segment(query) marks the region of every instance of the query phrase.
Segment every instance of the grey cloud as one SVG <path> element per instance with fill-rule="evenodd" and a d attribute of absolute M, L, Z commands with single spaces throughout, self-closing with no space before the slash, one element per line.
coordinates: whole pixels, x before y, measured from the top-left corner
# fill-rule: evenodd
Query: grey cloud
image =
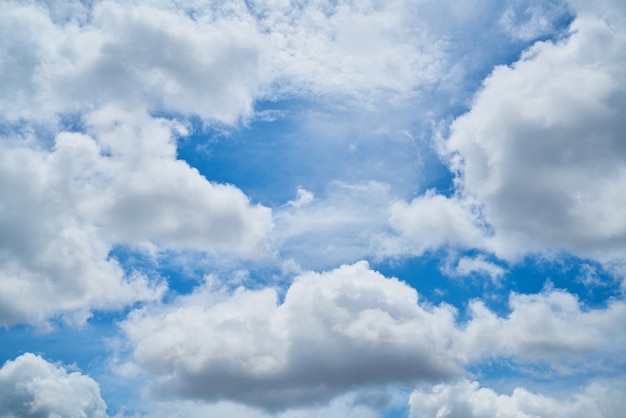
<path fill-rule="evenodd" d="M 101 237 L 94 225 L 84 221 L 74 208 L 80 204 L 85 192 L 79 178 L 71 179 L 72 165 L 64 165 L 71 152 L 85 151 L 84 158 L 89 159 L 89 147 L 82 148 L 75 143 L 65 148 L 59 140 L 56 152 L 52 153 L 26 147 L 8 140 L 0 146 L 0 191 L 5 202 L 0 208 L 0 324 L 5 326 L 20 322 L 43 323 L 51 316 L 63 313 L 67 321 L 81 323 L 88 317 L 91 308 L 110 309 L 140 300 L 151 300 L 158 297 L 164 289 L 157 284 L 149 284 L 146 278 L 140 275 L 126 275 L 117 262 L 108 258 L 109 246 Z M 75 168 L 86 160 L 72 160 Z"/>
<path fill-rule="evenodd" d="M 464 195 L 476 197 L 482 205 L 485 218 L 495 229 L 495 238 L 490 244 L 496 252 L 504 256 L 540 248 L 564 249 L 605 260 L 619 256 L 626 242 L 626 224 L 618 209 L 625 206 L 623 194 L 616 191 L 625 187 L 623 164 L 626 149 L 621 138 L 624 126 L 622 117 L 626 81 L 621 70 L 626 56 L 624 32 L 612 30 L 601 18 L 584 15 L 573 22 L 570 38 L 556 43 L 537 43 L 512 67 L 497 67 L 491 76 L 485 80 L 483 90 L 477 95 L 471 110 L 453 123 L 451 136 L 447 142 L 448 151 L 459 156 L 452 166 L 460 171 L 460 189 Z"/>
<path fill-rule="evenodd" d="M 513 364 L 545 366 L 555 376 L 624 365 L 620 353 L 626 338 L 626 329 L 623 324 L 626 308 L 624 302 L 616 301 L 605 308 L 585 309 L 572 294 L 551 289 L 536 295 L 511 295 L 509 315 L 499 316 L 477 300 L 470 305 L 470 320 L 458 323 L 453 309 L 444 305 L 431 307 L 419 302 L 415 290 L 395 279 L 388 279 L 369 269 L 367 263 L 361 262 L 323 273 L 303 273 L 295 279 L 280 304 L 274 289 L 249 290 L 241 288 L 232 293 L 211 287 L 211 280 L 190 295 L 177 298 L 172 304 L 134 311 L 122 325 L 137 364 L 157 378 L 151 388 L 154 395 L 198 399 L 213 402 L 224 400 L 260 407 L 272 411 L 323 402 L 357 389 L 395 384 L 409 385 L 416 381 L 435 383 L 459 376 L 465 366 L 503 358 Z"/>
<path fill-rule="evenodd" d="M 211 400 L 229 399 L 273 410 L 298 405 L 325 401 L 360 386 L 447 378 L 460 372 L 461 359 L 452 348 L 455 331 L 453 310 L 444 306 L 426 309 L 417 304 L 417 295 L 413 289 L 395 279 L 388 279 L 368 269 L 367 263 L 361 262 L 321 274 L 307 273 L 297 278 L 286 293 L 283 304 L 277 304 L 277 295 L 272 289 L 252 291 L 241 289 L 230 295 L 217 295 L 205 288 L 196 291 L 193 295 L 178 298 L 173 305 L 133 313 L 122 326 L 134 349 L 134 357 L 141 366 L 160 377 L 152 389 L 161 396 L 165 394 Z"/>
<path fill-rule="evenodd" d="M 16 120 L 23 118 L 34 120 L 52 119 L 57 113 L 74 112 L 92 108 L 95 103 L 105 101 L 146 102 L 151 109 L 198 115 L 206 120 L 232 123 L 252 111 L 252 103 L 261 88 L 263 73 L 260 63 L 258 35 L 253 24 L 238 19 L 198 22 L 183 14 L 142 5 L 122 5 L 116 2 L 104 1 L 95 3 L 88 20 L 80 22 L 74 20 L 58 23 L 52 21 L 46 8 L 35 3 L 18 5 L 12 2 L 3 3 L 2 26 L 5 33 L 0 44 L 0 48 L 9 59 L 1 60 L 4 92 L 0 104 L 5 119 Z"/>

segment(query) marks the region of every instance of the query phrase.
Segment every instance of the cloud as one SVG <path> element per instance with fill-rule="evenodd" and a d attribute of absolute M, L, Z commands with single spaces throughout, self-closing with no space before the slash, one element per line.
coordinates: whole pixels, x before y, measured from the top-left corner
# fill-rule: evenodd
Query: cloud
<path fill-rule="evenodd" d="M 325 401 L 358 387 L 419 380 L 436 380 L 460 373 L 460 357 L 452 348 L 455 331 L 453 310 L 448 306 L 426 307 L 418 304 L 417 292 L 396 279 L 389 279 L 371 270 L 364 261 L 324 273 L 304 273 L 296 278 L 279 304 L 277 292 L 272 289 L 252 290 L 240 289 L 230 294 L 204 287 L 187 296 L 178 297 L 171 305 L 134 311 L 121 326 L 133 347 L 134 358 L 143 368 L 160 378 L 151 390 L 154 394 L 196 398 L 214 402 L 226 399 L 273 410 Z"/>
<path fill-rule="evenodd" d="M 69 322 L 83 323 L 92 309 L 114 309 L 136 301 L 159 298 L 165 288 L 138 273 L 126 274 L 117 261 L 108 255 L 114 244 L 149 245 L 176 250 L 190 249 L 215 254 L 233 254 L 240 257 L 259 258 L 271 255 L 270 233 L 272 228 L 271 211 L 259 205 L 253 205 L 240 190 L 232 186 L 211 183 L 184 162 L 176 159 L 176 136 L 185 130 L 174 122 L 152 117 L 141 111 L 109 106 L 98 110 L 85 117 L 87 133 L 61 132 L 56 135 L 53 149 L 47 149 L 38 138 L 6 137 L 1 145 L 0 191 L 6 200 L 0 208 L 0 283 L 1 293 L 0 324 L 7 325 L 22 322 L 39 323 L 60 313 Z"/>
<path fill-rule="evenodd" d="M 352 105 L 367 106 L 379 99 L 412 99 L 418 90 L 438 83 L 451 67 L 445 34 L 435 38 L 422 15 L 422 5 L 403 0 L 381 3 L 372 2 L 358 3 L 326 0 L 295 5 L 278 1 L 183 2 L 167 0 L 155 2 L 104 0 L 90 3 L 42 1 L 22 2 L 6 1 L 0 7 L 0 50 L 5 58 L 0 63 L 0 113 L 3 119 L 14 123 L 25 120 L 51 123 L 59 115 L 92 109 L 96 103 L 111 102 L 140 103 L 152 111 L 197 116 L 210 123 L 234 124 L 253 117 L 255 100 L 264 98 L 272 100 L 287 97 L 319 97 L 350 100 Z M 446 15 L 445 7 L 437 8 L 437 15 Z"/>
<path fill-rule="evenodd" d="M 464 256 L 460 258 L 455 266 L 445 266 L 444 273 L 454 276 L 469 276 L 473 274 L 478 274 L 490 277 L 492 282 L 496 282 L 506 273 L 505 269 L 498 265 L 485 260 L 485 256 L 469 257 Z"/>
<path fill-rule="evenodd" d="M 587 308 L 573 294 L 548 288 L 539 294 L 512 294 L 509 301 L 510 313 L 499 314 L 487 308 L 483 301 L 476 300 L 469 303 L 468 320 L 459 321 L 453 308 L 445 305 L 433 306 L 420 302 L 414 289 L 395 279 L 389 279 L 371 270 L 365 261 L 323 273 L 301 272 L 282 297 L 272 288 L 226 290 L 215 286 L 213 278 L 189 295 L 177 297 L 171 304 L 148 307 L 133 311 L 121 326 L 130 345 L 135 363 L 155 378 L 149 390 L 152 395 L 175 403 L 177 399 L 193 399 L 215 406 L 244 405 L 275 413 L 322 404 L 356 390 L 394 385 L 408 386 L 420 381 L 427 385 L 445 382 L 462 374 L 464 369 L 494 362 L 512 367 L 522 376 L 543 373 L 553 378 L 585 373 L 593 374 L 619 369 L 624 365 L 621 352 L 626 339 L 626 329 L 623 324 L 626 308 L 624 301 L 610 301 L 607 307 Z"/>
<path fill-rule="evenodd" d="M 280 412 L 269 412 L 260 410 L 256 408 L 228 401 L 222 401 L 214 403 L 208 403 L 186 400 L 160 401 L 147 407 L 148 413 L 141 416 L 145 418 L 202 418 L 206 417 L 219 418 L 239 417 L 244 418 L 313 418 L 318 417 L 351 418 L 356 416 L 364 418 L 373 418 L 380 417 L 380 408 L 361 403 L 358 396 L 379 396 L 392 397 L 389 395 L 366 392 L 349 393 L 332 400 L 326 405 L 303 407 L 298 407 Z M 406 402 L 406 396 L 399 397 L 391 400 L 404 406 Z"/>
<path fill-rule="evenodd" d="M 52 364 L 38 356 L 27 352 L 13 360 L 7 361 L 0 369 L 0 417 L 84 417 L 107 418 L 107 406 L 101 397 L 99 385 L 91 378 L 77 371 L 69 372 L 63 367 Z"/>
<path fill-rule="evenodd" d="M 420 255 L 427 251 L 446 245 L 470 248 L 480 245 L 484 240 L 485 232 L 477 217 L 476 210 L 468 202 L 454 197 L 450 198 L 437 194 L 433 190 L 429 190 L 425 194 L 414 199 L 410 203 L 399 201 L 391 205 L 390 210 L 389 221 L 392 227 L 401 234 L 402 238 L 390 246 L 390 252 L 407 253 Z"/>
<path fill-rule="evenodd" d="M 3 197 L 3 204 L 0 208 L 0 324 L 5 326 L 21 322 L 40 323 L 57 314 L 63 314 L 68 322 L 83 323 L 91 309 L 113 309 L 140 300 L 152 300 L 159 297 L 164 288 L 155 283 L 151 284 L 140 274 L 126 274 L 116 260 L 107 257 L 110 247 L 102 238 L 94 224 L 85 221 L 76 210 L 85 191 L 85 184 L 81 182 L 82 171 L 72 172 L 92 156 L 95 146 L 88 141 L 64 141 L 62 136 L 53 153 L 4 142 L 0 146 L 0 193 Z"/>
<path fill-rule="evenodd" d="M 187 132 L 183 127 L 165 119 L 152 118 L 144 112 L 109 106 L 92 113 L 87 119 L 88 130 L 102 148 L 103 153 L 111 153 L 110 158 L 98 157 L 104 169 L 97 175 L 108 179 L 97 195 L 84 204 L 84 212 L 94 219 L 111 241 L 138 244 L 146 241 L 169 248 L 189 248 L 207 252 L 218 251 L 234 252 L 245 257 L 258 258 L 271 254 L 270 234 L 272 229 L 271 209 L 258 205 L 253 205 L 241 190 L 231 185 L 212 183 L 185 162 L 176 158 L 176 136 Z"/>
<path fill-rule="evenodd" d="M 347 3 L 323 2 L 285 9 L 279 2 L 239 2 L 194 4 L 166 1 L 157 3 L 101 1 L 86 5 L 74 2 L 62 6 L 54 2 L 30 2 L 26 4 L 8 1 L 1 5 L 0 21 L 1 33 L 0 50 L 5 58 L 0 63 L 0 112 L 6 121 L 54 121 L 58 114 L 81 112 L 103 102 L 142 103 L 151 110 L 198 116 L 206 121 L 233 124 L 252 115 L 254 100 L 267 96 L 302 94 L 340 94 L 364 98 L 374 90 L 403 94 L 424 83 L 433 83 L 440 72 L 441 46 L 434 42 L 407 17 L 408 3 L 401 2 L 379 7 L 372 5 L 357 6 Z"/>
<path fill-rule="evenodd" d="M 622 191 L 626 186 L 625 151 L 622 139 L 626 80 L 621 70 L 626 59 L 626 34 L 617 23 L 624 20 L 624 10 L 614 2 L 605 1 L 596 13 L 577 3 L 573 5 L 575 12 L 580 12 L 569 27 L 567 36 L 557 40 L 536 42 L 514 64 L 497 66 L 484 81 L 468 112 L 453 121 L 447 139 L 441 143 L 441 155 L 455 174 L 455 194 L 450 197 L 429 192 L 409 203 L 399 202 L 393 208 L 390 222 L 411 246 L 398 246 L 397 252 L 420 254 L 426 249 L 449 245 L 486 250 L 503 259 L 518 260 L 526 254 L 565 251 L 604 262 L 622 260 L 626 241 L 626 220 L 618 209 L 626 205 Z"/>
<path fill-rule="evenodd" d="M 503 360 L 514 366 L 532 366 L 527 370 L 519 368 L 519 374 L 533 373 L 533 366 L 543 367 L 550 376 L 565 376 L 583 371 L 592 373 L 622 366 L 621 348 L 626 341 L 626 329 L 623 324 L 626 306 L 622 301 L 611 301 L 608 306 L 594 309 L 585 308 L 575 296 L 564 291 L 546 289 L 543 293 L 530 295 L 512 294 L 509 301 L 510 313 L 500 315 L 488 309 L 482 301 L 476 300 L 469 303 L 469 318 L 465 323 L 457 321 L 455 309 L 445 305 L 433 307 L 419 301 L 415 289 L 395 279 L 389 279 L 371 270 L 365 261 L 322 273 L 307 272 L 297 276 L 282 299 L 272 287 L 253 290 L 240 288 L 233 292 L 215 287 L 213 278 L 189 295 L 177 297 L 172 304 L 155 306 L 133 311 L 121 326 L 130 344 L 135 363 L 156 377 L 150 392 L 159 397 L 188 398 L 215 403 L 223 400 L 276 412 L 321 403 L 360 388 L 395 384 L 408 385 L 416 381 L 434 383 L 458 376 L 466 366 L 479 366 L 486 361 Z"/>
<path fill-rule="evenodd" d="M 254 24 L 241 17 L 215 19 L 206 14 L 195 20 L 183 13 L 142 5 L 122 4 L 110 1 L 94 3 L 87 19 L 53 22 L 46 7 L 36 3 L 21 4 L 3 1 L 1 15 L 3 34 L 0 49 L 7 58 L 1 61 L 2 86 L 0 108 L 4 118 L 10 121 L 23 119 L 40 120 L 54 118 L 55 114 L 82 111 L 104 101 L 144 102 L 151 109 L 194 115 L 210 121 L 233 123 L 242 116 L 251 114 L 253 101 L 260 92 L 264 75 L 261 63 L 259 37 Z"/>
<path fill-rule="evenodd" d="M 594 382 L 578 392 L 569 393 L 567 397 L 553 397 L 531 392 L 522 387 L 515 388 L 511 395 L 499 394 L 492 389 L 481 387 L 478 382 L 465 380 L 452 384 L 442 384 L 416 390 L 410 396 L 411 417 L 416 418 L 434 417 L 439 418 L 528 418 L 532 417 L 543 418 L 553 417 L 574 418 L 592 417 L 605 418 L 616 418 L 622 415 L 625 404 L 621 395 L 624 389 L 624 383 L 620 381 L 606 382 Z"/>
<path fill-rule="evenodd" d="M 250 5 L 261 26 L 269 32 L 275 49 L 274 65 L 278 91 L 332 95 L 343 94 L 352 95 L 369 102 L 376 92 L 391 92 L 404 95 L 425 84 L 433 83 L 442 72 L 445 62 L 444 43 L 433 40 L 426 31 L 418 14 L 414 3 L 402 1 L 380 3 L 370 2 L 355 3 L 344 1 L 325 1 L 304 3 L 295 7 L 287 2 L 251 1 Z"/>
<path fill-rule="evenodd" d="M 300 186 L 298 186 L 296 190 L 297 194 L 296 199 L 288 201 L 287 205 L 297 208 L 310 204 L 315 199 L 314 193 L 305 189 Z"/>
<path fill-rule="evenodd" d="M 276 245 L 282 249 L 281 256 L 292 258 L 306 268 L 328 268 L 343 263 L 351 263 L 371 255 L 377 256 L 380 252 L 387 234 L 385 216 L 388 208 L 387 203 L 390 199 L 390 185 L 378 182 L 352 183 L 333 181 L 326 187 L 325 195 L 309 201 L 308 195 L 304 194 L 296 202 L 308 203 L 295 205 L 291 203 L 281 208 L 277 208 L 274 213 Z"/>
<path fill-rule="evenodd" d="M 515 0 L 509 3 L 500 20 L 500 24 L 509 33 L 512 38 L 522 41 L 530 41 L 557 32 L 556 25 L 568 19 L 571 13 L 570 7 L 566 1 L 558 0 L 550 0 L 542 2 L 531 2 Z"/>
<path fill-rule="evenodd" d="M 469 304 L 471 316 L 463 331 L 463 342 L 464 352 L 472 359 L 504 357 L 520 363 L 542 363 L 557 371 L 571 374 L 571 368 L 602 367 L 622 363 L 620 351 L 626 339 L 626 327 L 623 322 L 626 312 L 626 304 L 619 300 L 610 301 L 605 308 L 589 309 L 582 305 L 575 295 L 562 291 L 547 288 L 542 293 L 525 295 L 521 294 L 512 294 L 509 300 L 510 312 L 505 317 L 501 317 L 492 312 L 480 301 L 475 301 Z"/>
<path fill-rule="evenodd" d="M 549 249 L 566 250 L 604 260 L 621 257 L 626 240 L 626 222 L 618 209 L 625 206 L 624 195 L 618 192 L 626 186 L 626 173 L 623 164 L 625 150 L 621 141 L 626 80 L 621 69 L 626 58 L 626 34 L 599 17 L 583 14 L 572 23 L 569 38 L 556 42 L 538 42 L 513 65 L 497 67 L 484 82 L 484 87 L 477 95 L 469 112 L 454 121 L 446 145 L 452 158 L 452 168 L 459 171 L 459 190 L 481 203 L 485 220 L 495 229 L 495 238 L 491 244 L 498 255 L 506 256 Z"/>

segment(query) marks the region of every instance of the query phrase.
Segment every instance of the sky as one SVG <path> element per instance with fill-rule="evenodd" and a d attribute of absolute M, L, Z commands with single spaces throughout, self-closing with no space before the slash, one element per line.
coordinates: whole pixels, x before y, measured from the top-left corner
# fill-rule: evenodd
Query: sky
<path fill-rule="evenodd" d="M 441 418 L 619 418 L 626 407 L 626 103 L 626 3 L 620 0 L 133 0 L 0 0 L 0 417 L 180 418 L 185 417 L 303 418 L 324 417 Z"/>

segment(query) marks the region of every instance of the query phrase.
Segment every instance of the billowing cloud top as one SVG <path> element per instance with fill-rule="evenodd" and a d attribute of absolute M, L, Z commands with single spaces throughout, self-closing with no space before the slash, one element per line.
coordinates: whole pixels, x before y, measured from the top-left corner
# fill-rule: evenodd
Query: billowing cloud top
<path fill-rule="evenodd" d="M 94 380 L 77 371 L 69 372 L 64 368 L 50 363 L 39 356 L 27 352 L 12 361 L 7 361 L 0 369 L 0 416 L 5 417 L 85 417 L 104 418 L 108 417 L 106 411 L 107 407 L 100 394 L 100 388 Z"/>

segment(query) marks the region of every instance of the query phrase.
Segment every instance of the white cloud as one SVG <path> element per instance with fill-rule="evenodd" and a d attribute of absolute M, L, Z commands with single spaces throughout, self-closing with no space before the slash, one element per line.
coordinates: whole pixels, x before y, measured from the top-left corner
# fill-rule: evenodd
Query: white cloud
<path fill-rule="evenodd" d="M 85 221 L 75 209 L 86 190 L 81 177 L 87 173 L 80 170 L 72 172 L 92 156 L 95 145 L 87 141 L 67 141 L 68 137 L 57 142 L 57 150 L 52 153 L 20 146 L 14 142 L 0 145 L 0 194 L 4 197 L 0 209 L 0 325 L 8 325 L 20 322 L 40 323 L 52 316 L 63 313 L 67 321 L 82 323 L 88 316 L 91 309 L 112 309 L 139 300 L 151 300 L 159 297 L 163 290 L 155 284 L 150 285 L 145 277 L 138 274 L 126 275 L 115 259 L 107 258 L 110 247 L 102 238 L 95 225 Z"/>
<path fill-rule="evenodd" d="M 391 206 L 389 220 L 393 228 L 400 233 L 403 239 L 391 244 L 389 252 L 409 253 L 419 255 L 427 251 L 445 245 L 467 247 L 475 247 L 483 242 L 485 233 L 477 217 L 476 209 L 467 202 L 455 197 L 448 198 L 429 190 L 425 194 L 414 199 L 409 203 L 400 200 Z"/>
<path fill-rule="evenodd" d="M 146 370 L 160 377 L 152 390 L 160 395 L 183 396 L 215 401 L 227 399 L 272 410 L 327 400 L 358 387 L 419 380 L 437 380 L 460 372 L 460 356 L 453 348 L 455 331 L 453 310 L 447 306 L 425 307 L 417 303 L 417 292 L 397 279 L 388 279 L 369 269 L 367 263 L 361 262 L 321 274 L 305 273 L 295 279 L 279 305 L 277 292 L 270 288 L 256 291 L 240 289 L 231 294 L 204 287 L 187 296 L 179 297 L 172 305 L 132 312 L 122 327 L 133 347 L 135 360 Z"/>
<path fill-rule="evenodd" d="M 552 377 L 616 370 L 623 366 L 622 348 L 626 342 L 626 303 L 612 300 L 606 307 L 586 308 L 571 293 L 550 289 L 531 295 L 511 294 L 509 314 L 500 315 L 490 310 L 480 301 L 470 302 L 469 321 L 458 323 L 454 308 L 443 305 L 433 307 L 420 302 L 414 289 L 395 279 L 388 279 L 370 269 L 364 261 L 323 273 L 301 273 L 294 281 L 280 302 L 276 290 L 269 288 L 254 290 L 240 288 L 232 293 L 212 286 L 212 279 L 189 295 L 179 297 L 170 304 L 150 307 L 132 312 L 121 326 L 132 348 L 134 363 L 155 377 L 150 393 L 159 397 L 192 398 L 215 406 L 227 401 L 272 411 L 295 410 L 309 404 L 323 403 L 354 390 L 420 381 L 434 383 L 460 375 L 464 367 L 502 360 L 522 374 L 545 373 Z"/>
<path fill-rule="evenodd" d="M 79 418 L 83 417 L 104 418 L 108 417 L 106 412 L 107 406 L 101 397 L 99 385 L 91 378 L 76 371 L 68 372 L 65 368 L 50 363 L 40 357 L 30 353 L 26 353 L 13 360 L 7 361 L 0 369 L 0 417 L 6 418 L 27 417 L 58 417 Z"/>
<path fill-rule="evenodd" d="M 12 120 L 26 119 L 39 120 L 53 117 L 57 113 L 83 111 L 102 101 L 146 102 L 151 109 L 197 115 L 208 120 L 233 123 L 240 117 L 251 113 L 253 100 L 260 91 L 264 75 L 261 63 L 259 37 L 254 24 L 241 17 L 213 19 L 209 14 L 196 20 L 182 13 L 143 5 L 124 5 L 109 0 L 95 3 L 87 21 L 70 20 L 57 23 L 52 21 L 46 8 L 35 3 L 23 4 L 3 2 L 0 16 L 3 33 L 0 48 L 6 58 L 1 61 L 2 86 L 0 108 L 5 119 Z"/>
<path fill-rule="evenodd" d="M 274 66 L 279 89 L 288 92 L 355 95 L 361 100 L 370 102 L 375 91 L 389 91 L 405 95 L 421 85 L 435 82 L 442 71 L 445 62 L 444 43 L 430 38 L 421 21 L 415 3 L 404 1 L 380 2 L 369 2 L 329 1 L 323 0 L 294 6 L 288 2 L 274 2 L 256 1 L 250 2 L 252 10 L 259 18 L 259 25 L 269 31 L 275 50 Z"/>
<path fill-rule="evenodd" d="M 185 129 L 165 119 L 150 118 L 146 113 L 111 107 L 99 110 L 88 117 L 88 128 L 104 153 L 111 153 L 110 158 L 98 157 L 104 171 L 95 174 L 109 179 L 97 194 L 83 204 L 83 211 L 102 227 L 104 233 L 111 241 L 138 244 L 147 241 L 162 245 L 168 248 L 190 248 L 208 252 L 217 251 L 234 252 L 246 257 L 256 258 L 271 255 L 270 233 L 272 228 L 271 209 L 258 205 L 253 205 L 241 190 L 231 185 L 211 183 L 196 170 L 183 161 L 176 159 L 176 131 Z"/>
<path fill-rule="evenodd" d="M 305 189 L 301 186 L 298 186 L 296 190 L 296 199 L 287 202 L 287 205 L 297 208 L 310 204 L 314 199 L 314 193 Z"/>
<path fill-rule="evenodd" d="M 58 114 L 83 111 L 103 102 L 141 103 L 151 110 L 198 116 L 206 121 L 232 124 L 252 116 L 255 99 L 299 96 L 353 99 L 351 105 L 368 106 L 381 97 L 411 99 L 422 87 L 436 84 L 448 73 L 452 62 L 446 53 L 448 33 L 432 37 L 426 20 L 422 18 L 421 4 L 402 0 L 380 3 L 324 0 L 293 5 L 289 2 L 247 1 L 141 1 L 123 2 L 108 0 L 85 3 L 44 0 L 25 3 L 8 1 L 0 5 L 0 50 L 5 58 L 0 63 L 0 112 L 5 120 L 14 122 L 22 120 L 53 121 Z M 439 16 L 447 11 L 437 7 Z"/>
<path fill-rule="evenodd" d="M 560 21 L 566 20 L 571 13 L 569 6 L 566 1 L 560 0 L 534 1 L 526 1 L 514 0 L 506 3 L 508 6 L 500 19 L 500 23 L 507 32 L 515 39 L 523 41 L 530 41 L 548 35 L 552 34 L 558 30 L 554 26 Z"/>
<path fill-rule="evenodd" d="M 163 288 L 138 274 L 126 275 L 115 259 L 108 257 L 114 243 L 136 245 L 149 244 L 177 250 L 187 249 L 256 258 L 270 255 L 272 250 L 269 235 L 272 227 L 271 212 L 268 208 L 252 204 L 240 190 L 232 186 L 211 183 L 184 162 L 176 159 L 175 132 L 183 129 L 171 121 L 149 117 L 145 112 L 108 106 L 86 116 L 87 134 L 63 132 L 56 135 L 54 149 L 48 150 L 35 139 L 4 138 L 1 147 L 0 190 L 6 201 L 0 208 L 0 283 L 1 293 L 0 324 L 6 325 L 21 322 L 39 323 L 59 313 L 70 322 L 82 323 L 93 309 L 114 309 L 138 300 L 153 300 L 161 295 Z"/>
<path fill-rule="evenodd" d="M 464 328 L 462 346 L 470 359 L 506 357 L 521 363 L 543 363 L 557 371 L 571 374 L 571 367 L 580 368 L 609 366 L 623 361 L 620 351 L 626 341 L 626 327 L 623 320 L 626 316 L 626 304 L 622 301 L 611 301 L 606 308 L 589 309 L 583 306 L 575 295 L 562 291 L 546 289 L 543 293 L 526 295 L 512 294 L 509 301 L 511 312 L 502 318 L 491 311 L 480 301 L 475 301 L 470 304 L 471 319 Z"/>
<path fill-rule="evenodd" d="M 515 64 L 495 68 L 473 100 L 470 110 L 452 123 L 449 136 L 442 144 L 441 153 L 456 174 L 454 197 L 427 193 L 410 203 L 400 202 L 393 207 L 391 223 L 410 244 L 395 248 L 398 253 L 422 253 L 425 249 L 448 245 L 457 245 L 489 251 L 501 258 L 515 260 L 529 253 L 568 251 L 580 256 L 594 258 L 603 262 L 622 260 L 626 241 L 626 219 L 619 208 L 625 207 L 626 169 L 623 163 L 626 153 L 622 140 L 624 107 L 626 102 L 626 78 L 622 70 L 626 57 L 626 33 L 619 24 L 626 15 L 622 7 L 615 2 L 604 1 L 591 7 L 574 4 L 574 12 L 579 12 L 565 39 L 534 43 Z"/>
<path fill-rule="evenodd" d="M 452 157 L 452 167 L 460 172 L 459 190 L 481 203 L 485 220 L 495 228 L 495 238 L 489 244 L 498 255 L 509 257 L 517 254 L 548 249 L 566 250 L 604 260 L 622 256 L 626 240 L 626 221 L 619 209 L 626 205 L 622 191 L 626 186 L 625 151 L 622 142 L 626 79 L 622 70 L 626 55 L 626 33 L 602 19 L 585 14 L 573 21 L 569 38 L 556 43 L 538 42 L 513 65 L 497 67 L 485 81 L 469 112 L 453 122 L 447 145 Z"/>
<path fill-rule="evenodd" d="M 445 271 L 446 274 L 450 274 L 454 276 L 469 276 L 474 274 L 487 275 L 493 282 L 497 282 L 505 273 L 505 269 L 498 265 L 485 260 L 484 256 L 478 256 L 476 257 L 461 257 L 455 266 L 446 266 Z"/>
<path fill-rule="evenodd" d="M 511 394 L 499 394 L 492 389 L 480 387 L 479 383 L 465 380 L 452 384 L 443 384 L 415 390 L 410 397 L 411 417 L 416 418 L 531 418 L 617 418 L 621 416 L 626 405 L 623 399 L 624 381 L 594 382 L 578 392 L 569 393 L 567 397 L 553 397 L 531 392 L 522 387 L 515 388 Z"/>
<path fill-rule="evenodd" d="M 291 203 L 274 211 L 276 245 L 282 250 L 280 255 L 293 259 L 306 268 L 324 269 L 344 263 L 351 263 L 369 256 L 379 256 L 385 243 L 385 237 L 388 233 L 385 219 L 390 198 L 390 185 L 373 181 L 355 184 L 337 181 L 333 181 L 327 186 L 324 196 L 316 198 L 305 205 L 295 205 Z"/>

